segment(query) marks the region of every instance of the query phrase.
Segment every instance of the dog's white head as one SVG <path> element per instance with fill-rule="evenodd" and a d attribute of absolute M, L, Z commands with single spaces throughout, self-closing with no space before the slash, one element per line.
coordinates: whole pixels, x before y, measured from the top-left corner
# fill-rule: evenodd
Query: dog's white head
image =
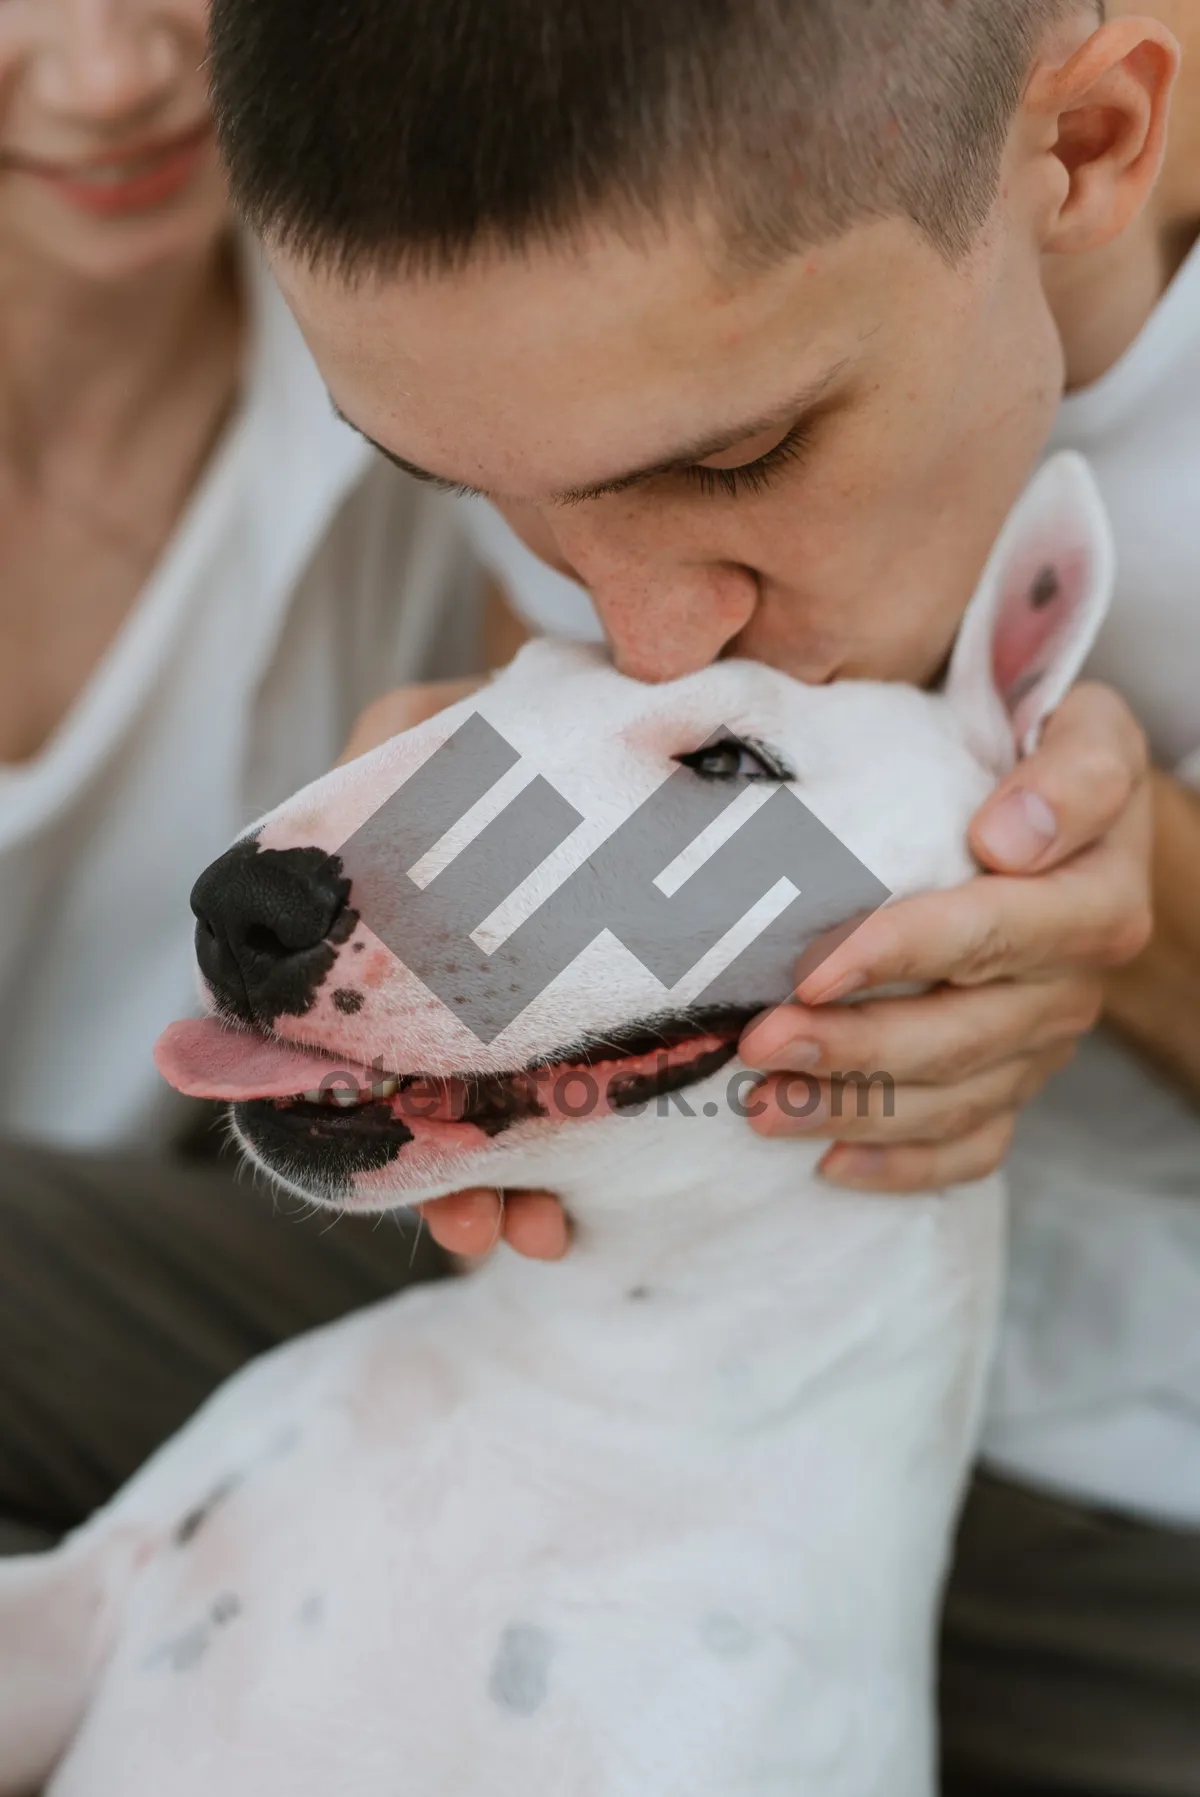
<path fill-rule="evenodd" d="M 159 1067 L 182 1091 L 233 1100 L 237 1132 L 257 1160 L 300 1192 L 331 1201 L 381 1208 L 466 1186 L 560 1179 L 563 1165 L 662 1092 L 696 1086 L 715 1129 L 743 1129 L 730 1084 L 738 1034 L 754 1013 L 787 997 L 801 948 L 817 957 L 879 902 L 969 877 L 966 824 L 992 784 L 1030 744 L 1078 671 L 1107 605 L 1113 575 L 1109 533 L 1089 474 L 1076 457 L 1059 457 L 1042 471 L 1012 517 L 968 612 L 942 693 L 860 681 L 808 688 L 762 665 L 730 660 L 672 684 L 650 688 L 620 676 L 597 651 L 535 642 L 481 693 L 314 784 L 278 809 L 202 876 L 195 893 L 198 951 L 213 1017 L 172 1026 L 159 1045 Z M 641 1135 L 640 1154 L 654 1153 L 653 1131 Z"/>

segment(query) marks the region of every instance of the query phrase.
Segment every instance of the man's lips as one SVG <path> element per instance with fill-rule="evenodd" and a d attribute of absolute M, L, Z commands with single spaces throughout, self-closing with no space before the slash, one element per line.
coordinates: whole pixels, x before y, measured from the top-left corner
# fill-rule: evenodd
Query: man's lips
<path fill-rule="evenodd" d="M 206 119 L 182 133 L 123 146 L 73 163 L 59 163 L 11 153 L 1 159 L 8 167 L 37 178 L 65 198 L 87 210 L 104 215 L 145 209 L 162 203 L 184 188 L 208 153 L 212 139 L 212 124 Z"/>

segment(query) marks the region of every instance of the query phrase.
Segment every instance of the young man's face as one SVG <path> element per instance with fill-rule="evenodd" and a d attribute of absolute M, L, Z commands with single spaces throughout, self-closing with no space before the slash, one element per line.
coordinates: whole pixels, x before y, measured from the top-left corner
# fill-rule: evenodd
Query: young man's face
<path fill-rule="evenodd" d="M 942 662 L 990 545 L 1046 437 L 1062 386 L 1061 350 L 1041 292 L 1034 232 L 1016 226 L 1001 202 L 969 258 L 952 268 L 908 222 L 864 222 L 839 240 L 752 274 L 718 276 L 719 252 L 692 226 L 634 241 L 598 229 L 586 245 L 478 260 L 460 273 L 421 279 L 400 275 L 350 285 L 279 255 L 275 267 L 342 413 L 390 454 L 434 475 L 487 493 L 537 548 L 591 588 L 624 671 L 652 680 L 679 676 L 726 652 L 757 656 L 812 682 L 848 675 L 929 681 Z"/>

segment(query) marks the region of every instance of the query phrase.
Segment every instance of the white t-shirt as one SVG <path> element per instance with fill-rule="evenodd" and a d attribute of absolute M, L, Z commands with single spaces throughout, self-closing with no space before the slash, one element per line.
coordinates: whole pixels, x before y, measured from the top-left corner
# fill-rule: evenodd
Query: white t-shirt
<path fill-rule="evenodd" d="M 1101 1031 L 1084 1042 L 1077 1060 L 1024 1115 L 1009 1170 L 1014 1199 L 1012 1276 L 985 1443 L 986 1458 L 1018 1478 L 1112 1506 L 1200 1528 L 1200 1111 Z M 1200 790 L 1200 249 L 1197 245 L 1133 347 L 1101 381 L 1064 402 L 1051 447 L 1083 451 L 1095 469 L 1114 523 L 1119 565 L 1118 594 L 1088 671 L 1123 692 L 1149 734 L 1157 762 Z M 477 542 L 534 628 L 575 636 L 600 634 L 587 594 L 536 562 L 494 514 L 472 523 Z"/>
<path fill-rule="evenodd" d="M 163 1025 L 197 1006 L 188 894 L 197 874 L 256 815 L 332 765 L 362 704 L 391 685 L 432 673 L 470 671 L 479 575 L 452 504 L 394 470 L 333 415 L 325 389 L 283 300 L 253 252 L 246 253 L 252 334 L 242 399 L 147 587 L 62 726 L 36 759 L 0 770 L 0 1133 L 80 1144 L 153 1145 L 174 1133 L 186 1115 L 154 1070 L 150 1050 Z"/>
<path fill-rule="evenodd" d="M 995 1374 L 985 1454 L 1001 1471 L 1113 1507 L 1200 1529 L 1200 1109 L 1107 1034 L 1098 1031 L 1083 1044 L 1078 1058 L 1023 1115 L 1009 1171 L 1014 1203 L 1012 1266 L 1006 1320 Z M 1119 591 L 1088 671 L 1123 692 L 1148 732 L 1156 762 L 1200 791 L 1200 245 L 1196 247 L 1130 351 L 1099 383 L 1065 400 L 1053 445 L 1078 449 L 1092 461 L 1113 520 L 1118 548 Z"/>

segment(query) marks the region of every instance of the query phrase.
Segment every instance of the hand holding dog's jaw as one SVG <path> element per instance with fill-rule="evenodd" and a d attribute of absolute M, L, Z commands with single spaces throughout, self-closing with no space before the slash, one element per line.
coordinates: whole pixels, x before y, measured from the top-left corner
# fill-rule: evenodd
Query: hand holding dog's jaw
<path fill-rule="evenodd" d="M 751 1027 L 742 1043 L 742 1059 L 765 1074 L 766 1113 L 748 1124 L 763 1133 L 828 1138 L 834 1142 L 821 1167 L 827 1179 L 850 1188 L 921 1192 L 985 1176 L 1004 1162 L 1018 1111 L 1066 1061 L 1100 1014 L 1105 971 L 1134 958 L 1149 936 L 1149 803 L 1145 738 L 1123 703 L 1109 689 L 1085 684 L 1070 695 L 1048 724 L 1042 746 L 986 801 L 973 826 L 977 854 L 1010 877 L 983 877 L 962 888 L 912 899 L 875 915 L 800 989 L 807 1002 L 779 1009 Z M 500 1241 L 533 1258 L 558 1260 L 570 1247 L 566 1218 L 549 1195 L 474 1191 L 424 1207 L 431 1234 L 447 1250 L 485 1255 Z M 1021 857 L 1006 834 L 988 854 L 988 827 L 1015 793 L 1035 795 L 1054 818 L 1054 836 L 1029 841 L 1033 854 Z M 871 1089 L 867 1117 L 851 1102 L 834 1118 L 831 1072 L 886 1067 L 895 1082 L 893 1115 L 886 1115 L 882 1090 Z M 781 1075 L 799 1073 L 822 1082 L 822 1103 L 801 1121 L 779 1104 Z M 827 1002 L 852 990 L 911 980 L 934 982 L 936 989 L 916 997 L 848 1005 Z M 1036 880 L 1017 874 L 1022 859 Z"/>
<path fill-rule="evenodd" d="M 750 1124 L 766 1133 L 815 1135 L 834 1141 L 822 1169 L 830 1181 L 853 1188 L 920 1192 L 981 1176 L 1004 1162 L 1017 1112 L 1059 1067 L 1100 1013 L 1105 971 L 1134 958 L 1149 931 L 1149 809 L 1145 738 L 1126 706 L 1111 690 L 1089 683 L 1072 692 L 1048 723 L 1041 746 L 989 797 L 973 824 L 972 839 L 979 861 L 1002 876 L 893 907 L 865 926 L 803 986 L 801 1003 L 772 1012 L 743 1039 L 742 1058 L 765 1075 L 766 1114 Z M 445 1250 L 467 1256 L 487 1255 L 500 1241 L 535 1259 L 558 1260 L 570 1249 L 569 1223 L 553 1194 L 476 1188 L 423 1206 L 429 1231 Z M 871 1094 L 871 1115 L 833 1117 L 829 1073 L 850 1068 L 887 1068 L 896 1082 L 894 1113 L 882 1116 L 880 1094 Z M 427 688 L 399 696 L 369 721 L 358 752 L 431 714 L 441 691 Z M 823 1079 L 821 1104 L 800 1124 L 779 1107 L 779 1077 L 790 1073 Z M 923 996 L 848 1006 L 828 1003 L 840 993 L 916 977 L 939 988 Z"/>
<path fill-rule="evenodd" d="M 742 1058 L 765 1074 L 826 1075 L 822 1099 L 802 1133 L 777 1103 L 778 1083 L 766 1082 L 763 1132 L 822 1134 L 837 1142 L 822 1164 L 827 1179 L 854 1187 L 923 1191 L 992 1171 L 1006 1155 L 1017 1110 L 1050 1076 L 1099 1014 L 1105 970 L 1133 959 L 1149 931 L 1147 752 L 1143 733 L 1121 698 L 1092 682 L 1075 689 L 1049 721 L 1041 745 L 988 799 L 973 822 L 972 841 L 980 863 L 1009 880 L 989 879 L 892 908 L 863 928 L 802 987 L 799 1003 L 773 1011 L 743 1039 Z M 559 1259 L 570 1246 L 566 1218 L 552 1194 L 473 1189 L 423 1207 L 430 1231 L 445 1249 L 467 1255 L 487 1254 L 500 1240 L 534 1258 Z M 452 682 L 393 694 L 366 713 L 344 759 L 365 751 L 461 697 L 471 684 Z M 871 1067 L 889 1068 L 898 1085 L 893 1117 L 831 1118 L 830 1071 Z M 925 996 L 847 1007 L 828 1002 L 856 989 L 915 977 L 939 987 Z"/>

